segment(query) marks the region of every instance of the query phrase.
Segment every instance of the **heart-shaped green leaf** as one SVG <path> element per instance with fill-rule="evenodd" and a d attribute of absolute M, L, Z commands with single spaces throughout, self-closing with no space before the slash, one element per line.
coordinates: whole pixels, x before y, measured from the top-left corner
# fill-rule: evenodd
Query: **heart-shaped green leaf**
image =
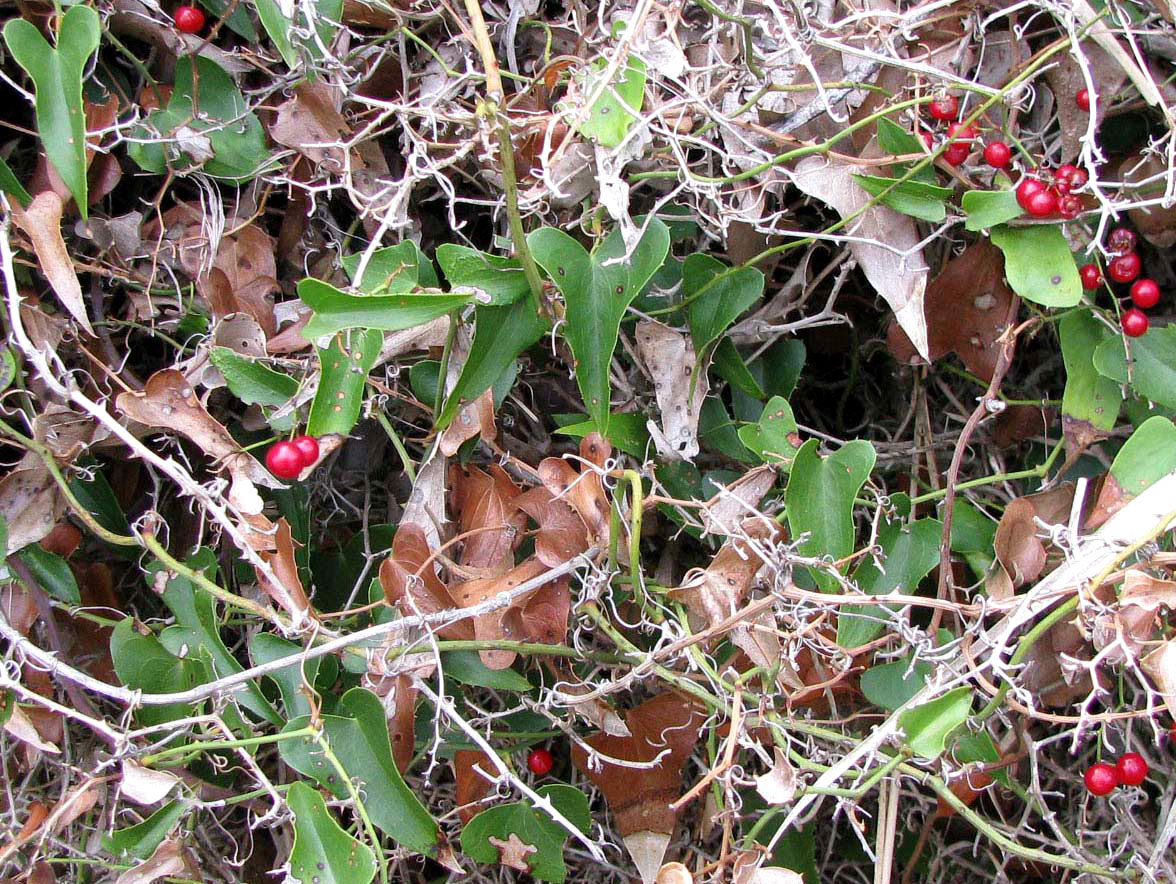
<path fill-rule="evenodd" d="M 1099 373 L 1121 384 L 1128 384 L 1139 395 L 1168 408 L 1176 408 L 1176 326 L 1151 327 L 1144 336 L 1133 339 L 1130 344 L 1131 368 L 1129 373 L 1124 340 L 1117 336 L 1108 336 L 1094 351 L 1094 364 Z"/>
<path fill-rule="evenodd" d="M 861 675 L 860 684 L 862 692 L 869 702 L 889 711 L 894 711 L 915 696 L 924 685 L 932 670 L 931 664 L 923 661 L 916 661 L 913 666 L 909 657 L 901 660 L 875 665 Z"/>
<path fill-rule="evenodd" d="M 287 803 L 294 816 L 294 843 L 289 859 L 290 875 L 302 884 L 369 884 L 376 872 L 376 860 L 372 849 L 343 830 L 331 815 L 319 793 L 303 782 L 294 782 L 286 794 Z"/>
<path fill-rule="evenodd" d="M 1167 417 L 1156 415 L 1143 422 L 1132 434 L 1117 453 L 1109 470 L 1126 498 L 1137 496 L 1161 478 L 1176 469 L 1176 425 Z"/>
<path fill-rule="evenodd" d="M 303 646 L 269 633 L 255 633 L 249 641 L 250 657 L 255 666 L 292 656 L 296 658 L 289 665 L 267 674 L 278 685 L 287 719 L 310 714 L 311 706 L 305 690 L 307 684 L 316 688 L 333 683 L 338 671 L 338 661 L 332 656 L 298 659 Z M 320 679 L 320 671 L 324 674 Z"/>
<path fill-rule="evenodd" d="M 456 244 L 446 243 L 437 247 L 436 258 L 452 288 L 473 288 L 485 293 L 490 304 L 498 306 L 512 303 L 528 294 L 529 286 L 519 260 L 496 256 Z"/>
<path fill-rule="evenodd" d="M 535 259 L 552 279 L 564 297 L 566 308 L 566 324 L 562 329 L 574 355 L 577 382 L 589 415 L 602 435 L 607 435 L 611 392 L 609 366 L 618 338 L 620 323 L 628 307 L 665 259 L 669 246 L 669 233 L 664 223 L 653 217 L 628 258 L 620 230 L 615 230 L 590 254 L 577 242 L 565 233 L 553 228 L 542 228 L 531 233 L 526 239 Z"/>
<path fill-rule="evenodd" d="M 709 355 L 711 346 L 734 321 L 741 314 L 761 297 L 764 289 L 764 275 L 754 268 L 733 269 L 708 255 L 696 254 L 686 258 L 683 269 L 683 297 L 687 304 L 689 325 L 696 352 L 701 360 Z"/>
<path fill-rule="evenodd" d="M 615 148 L 622 142 L 642 108 L 647 67 L 642 59 L 631 55 L 617 73 L 617 79 L 608 85 L 592 107 L 587 120 L 580 127 L 581 133 L 608 148 Z M 593 94 L 600 86 L 608 65 L 606 59 L 597 59 L 586 71 L 582 86 L 584 95 Z"/>
<path fill-rule="evenodd" d="M 1005 255 L 1005 273 L 1010 287 L 1023 298 L 1046 307 L 1071 307 L 1080 302 L 1082 295 L 1082 286 L 1069 245 L 1059 225 L 1038 225 L 1027 227 L 1011 227 L 1000 225 L 992 228 L 990 235 L 992 241 Z"/>
<path fill-rule="evenodd" d="M 741 427 L 738 432 L 740 440 L 767 463 L 782 465 L 785 470 L 789 469 L 798 450 L 797 424 L 790 405 L 787 400 L 780 397 L 773 397 L 765 406 L 757 423 Z"/>
<path fill-rule="evenodd" d="M 210 360 L 222 374 L 231 392 L 246 405 L 281 406 L 290 400 L 298 390 L 298 383 L 288 375 L 273 370 L 258 360 L 244 356 L 226 347 L 212 347 Z"/>
<path fill-rule="evenodd" d="M 908 710 L 900 715 L 899 721 L 904 733 L 904 740 L 916 755 L 932 761 L 944 751 L 948 737 L 970 716 L 972 704 L 972 689 L 967 687 L 959 687 L 935 699 Z"/>
<path fill-rule="evenodd" d="M 195 657 L 180 658 L 168 651 L 154 634 L 144 635 L 135 629 L 134 618 L 128 617 L 116 626 L 111 635 L 110 648 L 115 673 L 124 686 L 147 694 L 170 693 L 185 691 L 208 680 L 211 675 L 203 660 Z M 144 724 L 156 724 L 192 715 L 193 707 L 188 704 L 171 704 L 167 705 L 145 705 L 136 714 Z"/>
<path fill-rule="evenodd" d="M 83 219 L 88 211 L 85 148 L 85 122 L 82 89 L 82 77 L 89 58 L 98 47 L 101 33 L 99 14 L 87 5 L 73 5 L 62 16 L 56 47 L 51 47 L 34 24 L 22 18 L 12 18 L 4 27 L 4 38 L 13 57 L 33 80 L 35 91 L 35 110 L 38 132 L 49 160 L 73 196 Z"/>

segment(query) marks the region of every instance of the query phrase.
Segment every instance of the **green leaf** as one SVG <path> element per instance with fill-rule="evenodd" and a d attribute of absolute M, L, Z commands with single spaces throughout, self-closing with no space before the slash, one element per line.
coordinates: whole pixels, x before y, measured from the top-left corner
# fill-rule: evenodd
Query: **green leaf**
<path fill-rule="evenodd" d="M 356 275 L 364 253 L 356 253 L 342 258 L 342 264 L 353 285 L 365 294 L 402 294 L 411 292 L 419 287 L 437 288 L 438 281 L 430 263 L 413 240 L 407 240 L 395 245 L 374 250 L 366 267 L 360 284 L 356 285 Z"/>
<path fill-rule="evenodd" d="M 306 433 L 318 437 L 334 433 L 347 435 L 357 423 L 367 377 L 379 355 L 383 340 L 381 332 L 374 330 L 363 330 L 344 335 L 335 335 L 327 349 L 316 348 L 321 370 L 320 383 L 311 406 Z"/>
<path fill-rule="evenodd" d="M 206 7 L 218 18 L 223 19 L 227 26 L 253 45 L 258 41 L 259 35 L 248 13 L 246 4 L 232 4 L 227 0 L 201 0 L 200 5 Z M 234 6 L 231 16 L 224 17 L 232 5 Z"/>
<path fill-rule="evenodd" d="M 171 693 L 185 691 L 205 682 L 208 674 L 206 665 L 197 658 L 180 658 L 168 651 L 154 634 L 142 635 L 135 628 L 133 618 L 129 617 L 119 623 L 113 630 L 110 642 L 111 655 L 115 672 L 124 686 L 148 694 Z M 155 724 L 193 715 L 193 706 L 189 704 L 145 705 L 138 710 L 138 717 L 146 724 Z"/>
<path fill-rule="evenodd" d="M 853 508 L 855 499 L 874 466 L 876 454 L 872 445 L 864 440 L 851 441 L 827 457 L 821 458 L 817 453 L 818 441 L 810 439 L 801 448 L 794 460 L 786 494 L 787 519 L 793 536 L 810 535 L 797 548 L 804 556 L 822 556 L 837 560 L 843 559 L 854 550 Z M 818 569 L 810 569 L 813 579 L 824 592 L 832 591 L 839 586 L 833 577 Z"/>
<path fill-rule="evenodd" d="M 647 427 L 648 417 L 642 412 L 611 413 L 607 433 L 603 434 L 614 447 L 638 458 L 645 459 L 650 439 Z M 553 432 L 557 434 L 581 438 L 599 430 L 593 420 L 582 420 L 583 415 L 553 415 L 558 423 L 567 417 L 571 422 L 562 424 Z"/>
<path fill-rule="evenodd" d="M 533 686 L 523 675 L 511 669 L 493 670 L 486 666 L 475 651 L 448 651 L 441 654 L 443 672 L 447 678 L 451 678 L 463 684 L 515 692 L 531 690 Z"/>
<path fill-rule="evenodd" d="M 898 719 L 904 733 L 904 740 L 916 755 L 929 760 L 935 759 L 944 751 L 948 737 L 971 715 L 972 701 L 972 690 L 968 687 L 959 687 L 935 699 L 903 712 Z"/>
<path fill-rule="evenodd" d="M 957 498 L 954 502 L 950 545 L 952 551 L 961 555 L 979 578 L 985 576 L 995 559 L 994 542 L 996 523 L 973 505 Z"/>
<path fill-rule="evenodd" d="M 297 66 L 299 58 L 290 37 L 291 21 L 282 13 L 275 0 L 254 0 L 254 6 L 264 29 L 288 67 L 293 69 Z"/>
<path fill-rule="evenodd" d="M 354 295 L 346 293 L 323 281 L 314 279 L 305 279 L 298 283 L 297 289 L 300 299 L 315 312 L 300 334 L 309 341 L 351 328 L 358 328 L 397 331 L 424 324 L 464 306 L 471 298 L 469 294 L 421 293 L 386 295 Z"/>
<path fill-rule="evenodd" d="M 6 161 L 0 156 L 0 190 L 16 199 L 22 206 L 27 207 L 31 201 L 32 197 L 20 182 Z"/>
<path fill-rule="evenodd" d="M 8 21 L 2 34 L 14 59 L 28 73 L 34 84 L 37 129 L 48 159 L 72 194 L 83 219 L 87 217 L 88 209 L 85 149 L 85 122 L 82 89 L 82 78 L 88 61 L 99 45 L 101 30 L 99 14 L 89 6 L 77 5 L 67 10 L 61 20 L 56 47 L 51 47 L 34 24 L 20 17 Z"/>
<path fill-rule="evenodd" d="M 752 398 L 762 401 L 767 398 L 767 394 L 761 387 L 759 382 L 749 369 L 742 356 L 729 337 L 722 337 L 714 351 L 713 365 L 718 374 L 726 380 L 736 390 Z"/>
<path fill-rule="evenodd" d="M 432 853 L 440 837 L 438 826 L 412 790 L 405 783 L 392 758 L 387 719 L 379 699 L 365 688 L 352 688 L 340 698 L 335 714 L 322 716 L 324 738 L 362 796 L 373 825 L 406 847 L 425 854 Z M 349 794 L 330 763 L 323 759 L 321 750 L 314 739 L 306 738 L 300 740 L 285 740 L 280 743 L 280 754 L 284 761 L 302 774 L 313 778 L 339 798 L 346 798 Z M 305 727 L 309 720 L 304 716 L 289 722 L 284 730 L 289 731 Z"/>
<path fill-rule="evenodd" d="M 794 391 L 806 361 L 806 348 L 800 340 L 790 339 L 780 341 L 767 349 L 762 356 L 764 378 L 762 382 L 766 393 L 789 399 Z"/>
<path fill-rule="evenodd" d="M 886 523 L 878 533 L 878 543 L 883 549 L 883 568 L 871 557 L 866 559 L 856 572 L 855 578 L 862 592 L 876 595 L 894 592 L 913 593 L 922 579 L 939 563 L 939 547 L 943 526 L 939 520 L 925 518 L 909 523 L 898 521 Z M 855 648 L 866 644 L 882 631 L 887 608 L 897 610 L 897 606 L 866 605 L 842 607 L 838 620 L 838 644 L 844 648 Z"/>
<path fill-rule="evenodd" d="M 784 470 L 789 470 L 798 451 L 798 428 L 789 401 L 780 397 L 773 397 L 765 406 L 757 423 L 741 427 L 738 432 L 739 438 L 748 449 L 754 452 L 766 462 L 781 465 Z"/>
<path fill-rule="evenodd" d="M 493 384 L 509 367 L 518 356 L 539 340 L 547 329 L 547 324 L 537 312 L 529 299 L 524 298 L 506 306 L 479 306 L 475 308 L 475 337 L 456 384 L 450 393 L 435 424 L 436 429 L 443 429 L 450 424 L 464 404 L 474 400 Z"/>
<path fill-rule="evenodd" d="M 619 80 L 609 84 L 593 105 L 586 120 L 580 127 L 580 133 L 607 148 L 617 147 L 624 139 L 636 117 L 642 109 L 646 76 L 646 66 L 643 60 L 634 55 L 629 55 L 627 63 L 618 70 Z M 581 89 L 585 96 L 594 94 L 599 87 L 608 66 L 607 59 L 600 58 L 588 67 Z"/>
<path fill-rule="evenodd" d="M 105 472 L 96 461 L 81 461 L 78 466 L 88 468 L 78 472 L 69 483 L 70 490 L 84 507 L 102 527 L 115 534 L 126 536 L 131 534 L 129 523 L 106 477 Z M 135 551 L 131 551 L 130 556 L 135 557 Z"/>
<path fill-rule="evenodd" d="M 1157 481 L 1176 469 L 1176 426 L 1169 418 L 1157 415 L 1146 420 L 1133 432 L 1116 455 L 1112 463 L 1110 473 L 1128 498 L 1137 496 Z"/>
<path fill-rule="evenodd" d="M 208 654 L 215 676 L 223 677 L 240 672 L 243 668 L 221 640 L 215 598 L 184 575 L 168 571 L 162 562 L 153 562 L 146 567 L 148 583 L 153 586 L 160 573 L 170 575 L 162 595 L 162 600 L 176 618 L 176 625 L 170 626 L 161 634 L 160 641 L 173 647 L 200 648 Z M 273 724 L 280 725 L 282 720 L 255 683 L 248 683 L 234 693 L 233 697 L 243 706 Z M 206 547 L 201 549 L 184 564 L 212 580 L 216 579 L 216 560 L 211 550 Z"/>
<path fill-rule="evenodd" d="M 960 764 L 979 762 L 986 764 L 995 764 L 1001 761 L 999 752 L 987 730 L 973 733 L 965 732 L 954 741 L 951 748 L 951 757 Z M 991 772 L 992 777 L 1003 784 L 1010 785 L 1010 781 L 1007 769 L 999 769 Z"/>
<path fill-rule="evenodd" d="M 37 583 L 52 597 L 69 605 L 82 605 L 80 591 L 73 573 L 65 559 L 54 553 L 46 551 L 38 543 L 32 543 L 20 550 L 16 556 L 28 569 Z"/>
<path fill-rule="evenodd" d="M 140 823 L 114 831 L 109 835 L 102 835 L 102 844 L 104 849 L 116 857 L 128 855 L 144 860 L 148 858 L 159 845 L 186 815 L 191 806 L 191 802 L 184 800 L 175 800 L 167 803 Z"/>
<path fill-rule="evenodd" d="M 687 302 L 688 321 L 696 352 L 701 360 L 709 353 L 712 345 L 740 315 L 762 296 L 764 287 L 764 275 L 754 268 L 733 269 L 708 255 L 695 254 L 686 258 L 683 269 L 683 299 Z"/>
<path fill-rule="evenodd" d="M 912 133 L 888 118 L 879 118 L 877 128 L 878 144 L 885 153 L 891 155 L 906 155 L 920 153 L 924 148 L 922 141 Z"/>
<path fill-rule="evenodd" d="M 289 859 L 290 875 L 302 884 L 369 884 L 376 874 L 376 860 L 372 849 L 366 844 L 352 837 L 339 826 L 329 812 L 323 799 L 314 789 L 302 782 L 292 784 L 286 795 L 287 804 L 294 815 L 294 843 Z"/>
<path fill-rule="evenodd" d="M 969 231 L 985 230 L 1017 218 L 1025 213 L 1017 201 L 1014 190 L 981 191 L 971 190 L 965 192 L 961 199 L 962 208 L 966 214 L 965 229 Z"/>
<path fill-rule="evenodd" d="M 529 294 L 529 286 L 519 260 L 495 256 L 457 244 L 447 243 L 436 247 L 436 259 L 452 288 L 472 288 L 485 293 L 490 298 L 490 304 L 499 306 L 513 303 Z"/>
<path fill-rule="evenodd" d="M 744 463 L 756 463 L 760 461 L 740 440 L 735 424 L 720 397 L 708 396 L 704 401 L 700 412 L 699 429 L 699 440 L 701 444 L 731 459 Z"/>
<path fill-rule="evenodd" d="M 306 17 L 300 5 L 296 6 L 296 19 L 298 27 L 282 13 L 280 7 L 272 0 L 254 0 L 255 8 L 265 30 L 289 68 L 293 70 L 299 67 L 301 60 L 300 49 L 313 59 L 321 58 L 322 54 L 316 41 L 310 38 Z M 315 19 L 318 33 L 324 45 L 329 45 L 336 31 L 342 7 L 342 0 L 317 0 Z M 256 42 L 256 35 L 251 39 Z"/>
<path fill-rule="evenodd" d="M 298 383 L 293 378 L 272 369 L 257 360 L 243 356 L 228 348 L 218 346 L 211 349 L 210 358 L 215 367 L 221 372 L 231 392 L 246 405 L 280 406 L 289 401 L 298 391 Z"/>
<path fill-rule="evenodd" d="M 526 238 L 536 260 L 553 280 L 565 299 L 567 323 L 562 328 L 574 355 L 577 381 L 589 415 L 602 435 L 607 435 L 610 410 L 611 386 L 609 375 L 610 362 L 617 343 L 620 324 L 628 307 L 665 259 L 669 249 L 669 233 L 664 223 L 653 217 L 627 261 L 619 262 L 627 252 L 620 230 L 615 230 L 590 254 L 575 240 L 562 231 L 552 228 L 540 228 Z"/>
<path fill-rule="evenodd" d="M 1123 337 L 1112 336 L 1100 343 L 1094 353 L 1094 364 L 1099 373 L 1121 384 L 1128 384 L 1139 395 L 1170 409 L 1176 409 L 1176 326 L 1151 327 L 1146 334 L 1130 341 L 1131 364 L 1130 376 Z"/>
<path fill-rule="evenodd" d="M 952 190 L 937 185 L 915 180 L 909 180 L 896 184 L 897 179 L 875 176 L 853 175 L 854 180 L 872 196 L 876 197 L 890 189 L 880 201 L 886 205 L 904 214 L 931 222 L 939 222 L 947 216 L 944 201 L 952 195 Z"/>
<path fill-rule="evenodd" d="M 1074 310 L 1061 317 L 1058 328 L 1066 374 L 1066 380 L 1062 402 L 1062 413 L 1064 418 L 1089 425 L 1098 431 L 1109 432 L 1117 421 L 1123 398 L 1120 384 L 1100 374 L 1094 363 L 1095 352 L 1102 342 L 1112 339 L 1118 340 L 1090 311 Z"/>
<path fill-rule="evenodd" d="M 513 834 L 519 841 L 536 849 L 527 853 L 526 861 L 534 878 L 559 884 L 565 881 L 567 872 L 563 859 L 563 847 L 569 833 L 544 812 L 521 801 L 492 807 L 480 813 L 464 826 L 461 835 L 462 851 L 480 863 L 497 864 L 500 859 L 499 849 L 490 840 L 508 841 Z M 581 790 L 565 785 L 547 785 L 537 790 L 539 795 L 550 799 L 560 813 L 586 834 L 591 830 L 591 819 L 587 798 Z"/>
<path fill-rule="evenodd" d="M 296 661 L 267 675 L 278 685 L 287 719 L 310 714 L 312 710 L 306 694 L 307 686 L 314 688 L 321 681 L 333 682 L 339 666 L 334 656 L 328 656 Z M 250 657 L 254 665 L 261 665 L 302 652 L 302 646 L 270 633 L 254 633 L 249 642 Z M 320 679 L 320 670 L 325 670 L 326 678 Z"/>
<path fill-rule="evenodd" d="M 1082 295 L 1082 286 L 1070 248 L 1059 225 L 1044 225 L 1016 228 L 1000 225 L 991 229 L 991 241 L 1003 251 L 1005 259 L 1005 274 L 1011 288 L 1023 298 L 1046 307 L 1071 307 L 1080 302 Z"/>
<path fill-rule="evenodd" d="M 932 666 L 924 661 L 917 661 L 912 668 L 910 657 L 874 666 L 862 674 L 860 684 L 862 692 L 869 702 L 889 711 L 894 711 L 912 698 L 921 690 L 932 671 Z"/>

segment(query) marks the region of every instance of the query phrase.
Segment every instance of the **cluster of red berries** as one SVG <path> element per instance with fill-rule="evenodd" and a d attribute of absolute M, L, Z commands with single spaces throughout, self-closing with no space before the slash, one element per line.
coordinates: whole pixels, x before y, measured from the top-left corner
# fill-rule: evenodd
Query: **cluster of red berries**
<path fill-rule="evenodd" d="M 1085 171 L 1071 164 L 1062 164 L 1052 174 L 1052 180 L 1027 175 L 1018 185 L 1015 192 L 1018 204 L 1030 215 L 1040 218 L 1047 218 L 1056 215 L 1065 220 L 1072 220 L 1078 217 L 1082 209 L 1082 199 L 1074 192 L 1087 184 L 1088 176 Z"/>
<path fill-rule="evenodd" d="M 531 750 L 527 757 L 527 765 L 532 774 L 539 776 L 545 776 L 551 772 L 554 766 L 554 759 L 551 752 L 542 747 L 538 747 Z"/>
<path fill-rule="evenodd" d="M 934 98 L 928 106 L 930 116 L 937 121 L 949 123 L 947 130 L 948 143 L 943 153 L 944 160 L 953 166 L 960 166 L 971 153 L 973 142 L 977 135 L 977 130 L 971 126 L 963 126 L 958 122 L 959 112 L 959 100 L 953 95 L 941 95 Z M 923 131 L 923 140 L 929 149 L 933 147 L 934 137 L 930 131 Z"/>
<path fill-rule="evenodd" d="M 274 476 L 281 479 L 296 479 L 304 469 L 316 463 L 320 453 L 319 443 L 314 436 L 303 435 L 289 441 L 281 441 L 268 448 L 265 457 L 265 464 Z"/>
<path fill-rule="evenodd" d="M 1087 790 L 1093 795 L 1102 796 L 1109 795 L 1118 785 L 1131 786 L 1138 786 L 1146 779 L 1149 769 L 1147 761 L 1138 753 L 1130 752 L 1120 757 L 1115 765 L 1104 762 L 1098 762 L 1085 771 L 1084 779 Z"/>
<path fill-rule="evenodd" d="M 182 33 L 195 34 L 202 30 L 205 24 L 205 15 L 200 9 L 189 5 L 182 5 L 176 8 L 173 17 L 176 29 Z"/>
<path fill-rule="evenodd" d="M 1136 250 L 1137 240 L 1136 234 L 1128 228 L 1117 227 L 1108 232 L 1107 249 L 1114 257 L 1108 262 L 1106 274 L 1112 281 L 1123 284 L 1132 283 L 1129 293 L 1134 306 L 1122 313 L 1121 326 L 1124 334 L 1130 337 L 1139 337 L 1146 333 L 1150 324 L 1147 314 L 1142 311 L 1153 308 L 1159 301 L 1161 292 L 1155 280 L 1148 278 L 1138 278 L 1141 270 L 1141 262 Z M 1098 288 L 1103 282 L 1102 273 L 1097 265 L 1090 263 L 1080 267 L 1079 272 L 1083 287 L 1089 291 Z"/>

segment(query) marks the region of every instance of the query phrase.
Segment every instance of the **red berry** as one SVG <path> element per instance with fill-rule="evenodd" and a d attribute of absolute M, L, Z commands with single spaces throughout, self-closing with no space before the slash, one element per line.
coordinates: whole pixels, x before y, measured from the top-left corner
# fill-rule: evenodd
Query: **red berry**
<path fill-rule="evenodd" d="M 1134 338 L 1144 335 L 1148 330 L 1150 324 L 1147 315 L 1137 308 L 1131 308 L 1123 312 L 1121 319 L 1121 327 L 1123 332 L 1126 336 Z"/>
<path fill-rule="evenodd" d="M 1123 227 L 1115 227 L 1109 231 L 1107 239 L 1107 250 L 1113 254 L 1123 254 L 1135 251 L 1137 243 L 1137 236 L 1131 229 Z"/>
<path fill-rule="evenodd" d="M 1138 786 L 1146 779 L 1149 769 L 1147 761 L 1137 753 L 1131 752 L 1125 754 L 1118 759 L 1116 766 L 1116 770 L 1120 784 L 1130 786 Z"/>
<path fill-rule="evenodd" d="M 1046 186 L 1042 181 L 1036 178 L 1029 177 L 1025 177 L 1018 185 L 1016 189 L 1016 198 L 1018 203 L 1022 209 L 1028 210 L 1028 204 L 1031 198 L 1037 194 L 1046 191 Z"/>
<path fill-rule="evenodd" d="M 1116 282 L 1125 283 L 1133 281 L 1140 274 L 1141 262 L 1136 252 L 1128 252 L 1119 255 L 1110 261 L 1107 268 L 1107 275 Z"/>
<path fill-rule="evenodd" d="M 1085 170 L 1078 168 L 1074 168 L 1072 172 L 1069 176 L 1070 185 L 1072 189 L 1079 189 L 1085 186 L 1089 180 L 1089 176 Z"/>
<path fill-rule="evenodd" d="M 1082 203 L 1081 198 L 1074 194 L 1070 193 L 1065 193 L 1058 201 L 1058 212 L 1061 217 L 1066 220 L 1072 220 L 1078 217 L 1082 209 Z"/>
<path fill-rule="evenodd" d="M 1011 150 L 1005 142 L 1001 141 L 994 141 L 985 146 L 983 154 L 984 159 L 987 164 L 995 168 L 1000 169 L 1006 168 L 1010 163 L 1012 154 Z"/>
<path fill-rule="evenodd" d="M 1051 190 L 1041 190 L 1030 197 L 1025 208 L 1030 215 L 1041 218 L 1051 216 L 1058 210 L 1059 204 L 1058 198 Z"/>
<path fill-rule="evenodd" d="M 949 140 L 962 141 L 970 141 L 976 137 L 978 133 L 975 127 L 971 126 L 963 126 L 958 123 L 951 123 L 947 130 L 947 135 Z"/>
<path fill-rule="evenodd" d="M 268 469 L 277 477 L 281 479 L 293 479 L 298 477 L 303 468 L 303 456 L 301 450 L 291 441 L 281 441 L 270 447 L 265 456 L 265 462 Z"/>
<path fill-rule="evenodd" d="M 1102 275 L 1098 266 L 1092 263 L 1084 264 L 1079 270 L 1079 273 L 1083 288 L 1087 290 L 1093 290 L 1098 288 L 1102 282 Z"/>
<path fill-rule="evenodd" d="M 205 26 L 205 15 L 200 9 L 187 5 L 183 5 L 176 8 L 174 18 L 176 29 L 183 33 L 192 34 L 198 33 Z"/>
<path fill-rule="evenodd" d="M 527 757 L 527 763 L 528 767 L 533 774 L 537 776 L 544 776 L 550 773 L 554 766 L 554 760 L 552 755 L 546 748 L 534 748 L 529 753 Z"/>
<path fill-rule="evenodd" d="M 1075 94 L 1075 102 L 1080 109 L 1086 112 L 1090 112 L 1091 102 L 1091 97 L 1088 88 L 1082 88 Z"/>
<path fill-rule="evenodd" d="M 929 106 L 929 110 L 930 114 L 934 119 L 942 121 L 957 120 L 959 112 L 959 103 L 957 97 L 950 95 L 934 97 Z"/>
<path fill-rule="evenodd" d="M 969 143 L 954 142 L 947 145 L 943 153 L 944 160 L 954 167 L 963 164 L 971 152 L 971 147 Z"/>
<path fill-rule="evenodd" d="M 934 136 L 929 130 L 922 130 L 920 134 L 921 138 L 925 145 L 929 150 L 933 149 L 934 141 Z"/>
<path fill-rule="evenodd" d="M 303 460 L 302 464 L 303 468 L 310 466 L 317 462 L 320 454 L 320 449 L 318 441 L 315 437 L 307 435 L 302 435 L 292 440 L 292 444 L 299 450 Z"/>
<path fill-rule="evenodd" d="M 1142 309 L 1150 309 L 1158 303 L 1160 296 L 1160 291 L 1157 283 L 1149 278 L 1142 278 L 1135 281 L 1131 287 L 1130 292 L 1131 299 L 1136 306 Z"/>
<path fill-rule="evenodd" d="M 1110 794 L 1118 784 L 1119 778 L 1116 767 L 1104 762 L 1100 762 L 1093 765 L 1085 772 L 1084 779 L 1086 787 L 1092 795 L 1103 796 Z"/>

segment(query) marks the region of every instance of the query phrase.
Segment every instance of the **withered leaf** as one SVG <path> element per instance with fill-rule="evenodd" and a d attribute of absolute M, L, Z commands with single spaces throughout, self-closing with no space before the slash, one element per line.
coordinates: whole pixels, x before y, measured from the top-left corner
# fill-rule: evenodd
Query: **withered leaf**
<path fill-rule="evenodd" d="M 503 573 L 513 565 L 513 553 L 522 540 L 526 522 L 525 516 L 514 503 L 522 491 L 498 464 L 490 465 L 488 473 L 474 467 L 463 468 L 455 464 L 450 469 L 451 500 L 456 511 L 461 532 L 467 536 L 463 543 L 460 561 L 463 565 L 496 573 Z"/>
<path fill-rule="evenodd" d="M 464 608 L 473 607 L 489 599 L 542 575 L 547 569 L 537 558 L 531 557 L 500 576 L 468 580 L 458 583 L 451 588 L 450 593 L 458 606 Z M 514 625 L 506 620 L 506 609 L 501 609 L 474 616 L 474 637 L 479 640 L 521 640 L 523 636 L 516 633 Z M 517 655 L 515 651 L 503 649 L 483 649 L 478 652 L 482 662 L 491 669 L 506 669 L 513 663 Z M 540 586 L 526 596 L 533 596 Z M 515 604 L 522 604 L 522 600 L 516 600 Z"/>
<path fill-rule="evenodd" d="M 555 567 L 573 558 L 587 549 L 588 539 L 585 524 L 564 500 L 555 498 L 545 486 L 536 486 L 524 492 L 514 499 L 514 505 L 536 523 L 535 548 L 536 557 L 549 567 Z"/>
<path fill-rule="evenodd" d="M 455 752 L 453 762 L 456 786 L 455 800 L 458 806 L 458 814 L 463 824 L 468 823 L 481 809 L 477 803 L 488 794 L 492 786 L 492 780 L 475 771 L 475 765 L 486 773 L 493 775 L 496 768 L 482 750 L 471 750 L 463 749 Z"/>
<path fill-rule="evenodd" d="M 387 602 L 401 608 L 405 614 L 430 614 L 455 608 L 454 600 L 436 572 L 427 537 L 423 529 L 415 523 L 402 521 L 395 535 L 391 552 L 380 566 L 379 577 Z M 474 627 L 468 619 L 442 626 L 437 633 L 443 637 L 458 640 L 470 640 L 474 638 Z"/>
<path fill-rule="evenodd" d="M 637 326 L 635 338 L 639 355 L 653 380 L 661 421 L 660 428 L 651 420 L 648 425 L 659 454 L 667 458 L 679 460 L 692 460 L 699 450 L 697 436 L 700 412 L 709 388 L 706 370 L 696 372 L 697 356 L 690 338 L 662 323 L 642 320 Z"/>
<path fill-rule="evenodd" d="M 28 236 L 38 260 L 38 266 L 65 307 L 89 336 L 95 335 L 87 315 L 81 287 L 61 231 L 61 223 L 64 206 L 61 196 L 52 190 L 45 190 L 35 196 L 26 209 L 13 202 L 11 209 L 13 219 Z"/>
<path fill-rule="evenodd" d="M 280 585 L 274 585 L 260 570 L 256 570 L 256 575 L 263 590 L 280 606 L 298 622 L 302 622 L 304 616 L 310 609 L 310 603 L 302 584 L 297 565 L 291 527 L 284 516 L 277 523 L 274 535 L 275 548 L 271 551 L 259 551 L 260 557 L 269 565 Z"/>
<path fill-rule="evenodd" d="M 592 467 L 602 470 L 612 451 L 611 445 L 597 433 L 591 433 L 580 442 L 580 457 L 587 462 L 578 471 L 566 460 L 559 458 L 546 458 L 538 465 L 539 478 L 555 498 L 566 501 L 577 513 L 587 528 L 593 545 L 602 546 L 608 537 L 609 504 L 600 475 Z"/>

